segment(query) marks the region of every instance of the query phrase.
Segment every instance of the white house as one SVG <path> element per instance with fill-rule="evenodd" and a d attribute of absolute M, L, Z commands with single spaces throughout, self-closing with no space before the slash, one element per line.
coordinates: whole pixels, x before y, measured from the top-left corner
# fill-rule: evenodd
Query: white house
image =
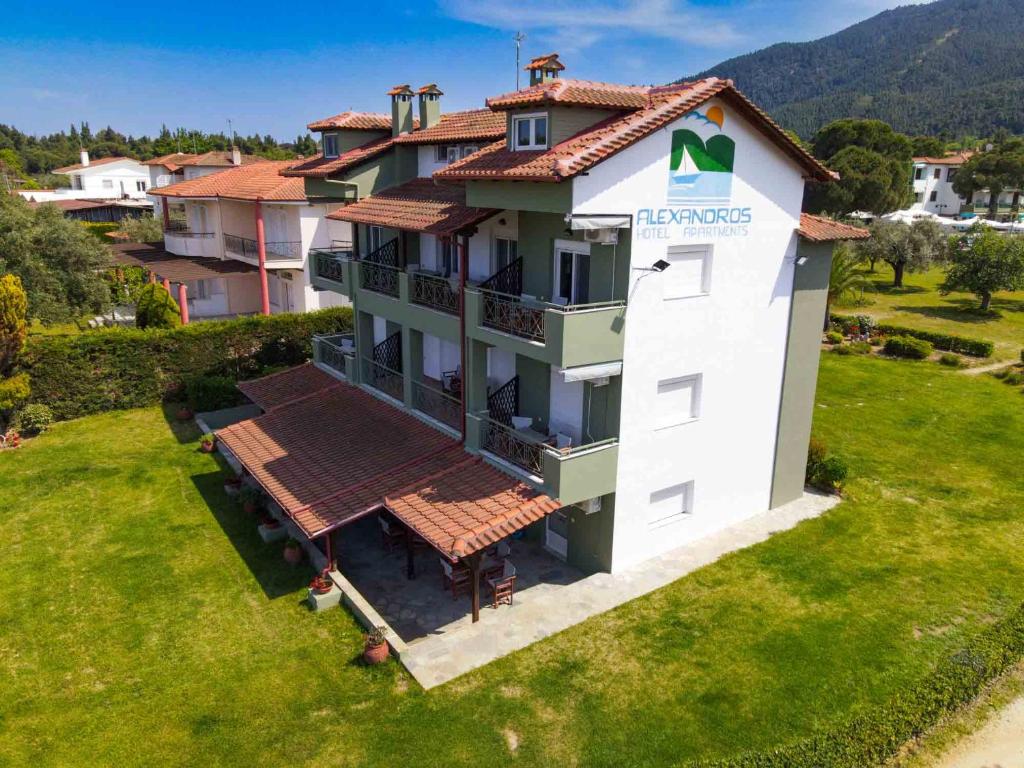
<path fill-rule="evenodd" d="M 975 154 L 972 150 L 939 157 L 913 157 L 913 188 L 915 200 L 911 207 L 911 211 L 923 211 L 943 216 L 958 216 L 962 213 L 973 213 L 985 216 L 990 212 L 991 195 L 988 190 L 979 190 L 972 195 L 970 200 L 957 194 L 953 188 L 953 182 L 962 165 Z M 1008 189 L 1002 191 L 995 203 L 996 213 L 1003 218 L 1019 208 L 1020 190 Z"/>
<path fill-rule="evenodd" d="M 131 158 L 113 157 L 90 160 L 88 151 L 81 150 L 79 164 L 55 169 L 54 173 L 71 176 L 71 189 L 53 190 L 55 199 L 126 199 L 145 200 L 151 183 L 149 170 L 140 162 Z M 32 193 L 38 201 L 43 201 L 38 192 Z"/>

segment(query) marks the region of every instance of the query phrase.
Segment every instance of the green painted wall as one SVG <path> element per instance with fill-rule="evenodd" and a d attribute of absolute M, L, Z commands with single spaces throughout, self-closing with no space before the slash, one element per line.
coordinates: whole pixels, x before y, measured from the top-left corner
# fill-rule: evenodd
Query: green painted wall
<path fill-rule="evenodd" d="M 572 183 L 488 181 L 470 181 L 466 183 L 467 197 L 467 204 L 471 206 L 524 211 L 532 211 L 567 214 L 572 208 Z"/>
<path fill-rule="evenodd" d="M 579 508 L 571 507 L 566 510 L 570 518 L 567 561 L 572 565 L 585 573 L 602 572 L 610 572 L 612 559 L 612 544 L 614 528 L 615 493 L 602 496 L 602 509 L 598 512 L 587 515 Z"/>
<path fill-rule="evenodd" d="M 550 366 L 546 363 L 521 355 L 517 355 L 515 363 L 516 373 L 519 377 L 520 415 L 534 417 L 534 429 L 546 434 L 549 414 L 550 396 Z"/>
<path fill-rule="evenodd" d="M 832 258 L 832 244 L 810 244 L 800 240 L 797 252 L 798 257 L 808 257 L 804 264 L 795 266 L 793 292 L 790 315 L 770 506 L 774 508 L 799 497 L 803 494 L 807 451 L 811 430 L 823 325 Z"/>
<path fill-rule="evenodd" d="M 548 110 L 549 124 L 549 144 L 553 146 L 594 125 L 602 120 L 615 114 L 612 110 L 593 109 L 580 107 L 552 107 Z"/>

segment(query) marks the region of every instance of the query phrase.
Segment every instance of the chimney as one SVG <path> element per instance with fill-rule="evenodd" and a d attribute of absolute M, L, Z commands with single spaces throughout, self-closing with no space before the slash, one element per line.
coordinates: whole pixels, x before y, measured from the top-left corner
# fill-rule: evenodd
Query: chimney
<path fill-rule="evenodd" d="M 242 161 L 240 149 L 236 146 L 232 145 L 231 150 L 231 161 L 233 165 L 237 166 L 241 165 Z"/>
<path fill-rule="evenodd" d="M 412 101 L 414 94 L 409 85 L 405 84 L 396 86 L 387 92 L 392 99 L 392 137 L 411 132 L 413 128 Z"/>
<path fill-rule="evenodd" d="M 90 163 L 88 151 L 84 149 L 80 149 L 80 163 L 83 167 L 87 167 Z"/>
<path fill-rule="evenodd" d="M 438 123 L 440 119 L 440 97 L 444 94 L 438 89 L 437 85 L 432 83 L 424 86 L 418 90 L 419 108 L 419 119 L 420 129 L 428 128 L 432 127 Z"/>
<path fill-rule="evenodd" d="M 557 53 L 551 53 L 546 55 L 534 58 L 524 69 L 530 73 L 530 86 L 536 85 L 552 81 L 559 77 L 559 72 L 565 69 L 564 65 L 560 62 Z"/>

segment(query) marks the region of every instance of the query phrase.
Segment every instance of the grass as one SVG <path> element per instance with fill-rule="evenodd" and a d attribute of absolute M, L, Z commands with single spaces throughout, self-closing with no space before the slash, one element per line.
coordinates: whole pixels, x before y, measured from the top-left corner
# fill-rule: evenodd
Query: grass
<path fill-rule="evenodd" d="M 943 268 L 935 268 L 923 273 L 909 273 L 904 276 L 904 288 L 892 288 L 892 269 L 886 264 L 879 262 L 876 274 L 868 273 L 875 290 L 865 293 L 866 306 L 837 305 L 835 311 L 842 313 L 867 314 L 890 323 L 925 330 L 978 338 L 994 342 L 996 346 L 993 360 L 1018 358 L 1024 342 L 1024 292 L 1000 292 L 994 295 L 990 312 L 980 312 L 980 300 L 972 294 L 956 292 L 942 297 L 938 289 L 944 278 Z"/>
<path fill-rule="evenodd" d="M 847 501 L 826 515 L 730 556 L 669 586 L 425 694 L 393 661 L 379 669 L 359 666 L 360 630 L 344 610 L 312 615 L 299 605 L 308 570 L 290 570 L 221 492 L 221 470 L 213 457 L 197 452 L 196 432 L 171 431 L 157 408 L 115 413 L 64 423 L 15 452 L 0 453 L 6 540 L 0 555 L 0 765 L 368 765 L 674 765 L 689 758 L 722 756 L 802 738 L 887 699 L 986 625 L 1024 601 L 1024 482 L 1018 469 L 1024 439 L 1021 391 L 987 377 L 968 377 L 935 364 L 825 355 L 822 363 L 815 431 L 852 465 Z"/>

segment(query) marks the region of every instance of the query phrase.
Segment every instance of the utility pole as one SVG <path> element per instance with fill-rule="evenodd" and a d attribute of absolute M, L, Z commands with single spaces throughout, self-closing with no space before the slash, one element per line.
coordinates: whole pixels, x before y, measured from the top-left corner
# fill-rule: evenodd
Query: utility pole
<path fill-rule="evenodd" d="M 520 90 L 520 50 L 522 41 L 526 39 L 526 35 L 520 31 L 517 31 L 513 37 L 516 47 L 516 90 Z"/>

